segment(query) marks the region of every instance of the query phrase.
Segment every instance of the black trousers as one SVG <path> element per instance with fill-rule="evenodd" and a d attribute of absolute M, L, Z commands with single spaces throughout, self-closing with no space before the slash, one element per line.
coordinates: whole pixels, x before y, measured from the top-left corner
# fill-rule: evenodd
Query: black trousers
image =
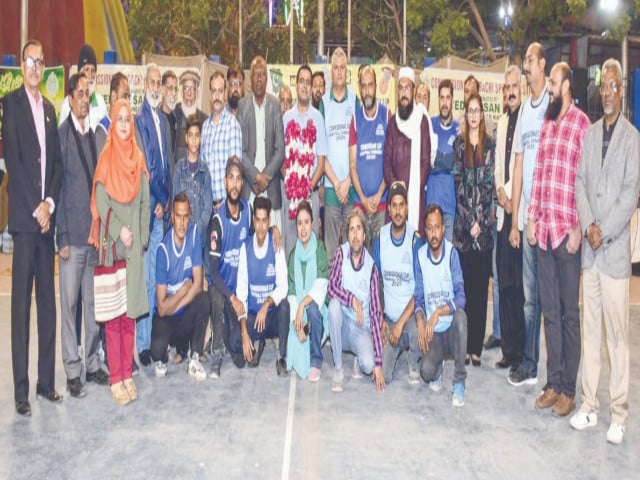
<path fill-rule="evenodd" d="M 489 279 L 492 272 L 492 249 L 484 251 L 471 250 L 467 252 L 460 252 L 461 267 L 463 271 L 464 287 L 466 302 L 465 310 L 467 315 L 468 334 L 467 339 L 467 353 L 479 356 L 481 355 L 486 325 Z"/>
<path fill-rule="evenodd" d="M 209 316 L 209 298 L 206 292 L 200 292 L 186 308 L 178 315 L 168 316 L 162 317 L 156 313 L 153 318 L 151 337 L 151 356 L 154 361 L 161 361 L 166 363 L 168 360 L 167 349 L 170 339 L 175 336 L 190 338 L 192 352 L 202 353 L 204 344 L 204 336 Z"/>
<path fill-rule="evenodd" d="M 54 245 L 52 236 L 44 236 L 39 233 L 19 232 L 13 234 L 14 247 L 12 263 L 11 326 L 12 357 L 14 384 L 14 396 L 16 401 L 28 401 L 29 389 L 28 366 L 29 350 L 30 313 L 32 290 L 35 277 L 38 338 L 38 384 L 45 392 L 55 389 L 55 349 L 56 313 L 54 283 Z"/>

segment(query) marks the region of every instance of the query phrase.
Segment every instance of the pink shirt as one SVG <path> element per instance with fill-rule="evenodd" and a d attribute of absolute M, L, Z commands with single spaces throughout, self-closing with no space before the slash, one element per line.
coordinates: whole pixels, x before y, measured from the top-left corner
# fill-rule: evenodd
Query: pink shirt
<path fill-rule="evenodd" d="M 33 116 L 41 154 L 40 157 L 41 181 L 41 199 L 45 199 L 45 183 L 46 161 L 47 156 L 46 151 L 45 121 L 43 97 L 39 93 L 37 99 L 25 88 Z"/>

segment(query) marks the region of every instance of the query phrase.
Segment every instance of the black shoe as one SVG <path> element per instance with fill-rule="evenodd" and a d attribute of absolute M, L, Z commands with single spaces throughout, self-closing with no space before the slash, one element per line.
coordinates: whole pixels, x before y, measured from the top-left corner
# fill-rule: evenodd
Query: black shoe
<path fill-rule="evenodd" d="M 79 377 L 68 380 L 66 386 L 67 390 L 72 397 L 77 398 L 81 398 L 87 396 L 87 389 L 82 383 Z"/>
<path fill-rule="evenodd" d="M 495 363 L 495 367 L 498 369 L 505 369 L 510 367 L 514 364 L 511 361 L 504 357 L 502 357 L 499 361 Z"/>
<path fill-rule="evenodd" d="M 470 357 L 471 356 L 467 355 L 464 362 L 467 367 L 470 363 Z"/>
<path fill-rule="evenodd" d="M 471 358 L 471 362 L 474 367 L 478 367 L 481 366 L 481 359 L 475 359 Z"/>
<path fill-rule="evenodd" d="M 144 351 L 139 352 L 139 357 L 140 363 L 144 366 L 149 366 L 151 363 L 151 357 L 150 350 L 148 349 L 142 350 Z"/>
<path fill-rule="evenodd" d="M 501 346 L 501 340 L 497 338 L 492 335 L 490 335 L 487 339 L 483 345 L 485 349 L 489 350 L 490 349 L 497 348 Z"/>
<path fill-rule="evenodd" d="M 17 401 L 15 405 L 17 413 L 22 416 L 29 417 L 31 416 L 31 409 L 29 401 L 28 400 L 26 401 Z"/>
<path fill-rule="evenodd" d="M 253 368 L 258 366 L 265 347 L 265 340 L 260 340 L 258 345 L 257 352 L 254 347 L 253 357 L 252 361 L 248 363 L 249 367 Z"/>
<path fill-rule="evenodd" d="M 287 377 L 288 375 L 286 360 L 283 358 L 281 358 L 276 361 L 277 374 L 281 377 Z"/>
<path fill-rule="evenodd" d="M 109 375 L 101 369 L 96 370 L 98 371 L 92 372 L 87 372 L 86 377 L 86 382 L 91 382 L 95 383 L 99 385 L 109 385 Z"/>
<path fill-rule="evenodd" d="M 37 384 L 36 391 L 36 396 L 38 399 L 43 398 L 50 401 L 54 403 L 58 403 L 62 402 L 63 396 L 54 390 L 46 391 Z"/>

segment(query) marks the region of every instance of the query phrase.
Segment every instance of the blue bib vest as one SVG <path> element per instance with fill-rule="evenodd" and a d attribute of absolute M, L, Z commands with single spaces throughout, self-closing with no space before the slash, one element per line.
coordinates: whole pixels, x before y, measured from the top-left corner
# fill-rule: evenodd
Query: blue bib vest
<path fill-rule="evenodd" d="M 341 247 L 343 256 L 342 269 L 342 284 L 343 288 L 351 292 L 361 302 L 363 311 L 364 325 L 369 329 L 371 324 L 369 315 L 370 299 L 370 291 L 371 275 L 374 264 L 374 262 L 370 254 L 363 247 L 364 262 L 360 269 L 356 270 L 353 268 L 350 257 L 350 247 L 347 241 Z M 351 306 L 343 309 L 343 313 L 352 321 L 357 321 L 355 312 Z"/>

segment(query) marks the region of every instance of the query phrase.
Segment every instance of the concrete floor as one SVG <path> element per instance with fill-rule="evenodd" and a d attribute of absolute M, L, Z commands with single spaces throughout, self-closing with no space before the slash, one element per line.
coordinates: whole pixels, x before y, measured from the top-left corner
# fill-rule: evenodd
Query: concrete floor
<path fill-rule="evenodd" d="M 65 379 L 58 342 L 56 377 L 58 392 L 66 394 L 63 403 L 55 405 L 35 399 L 37 333 L 32 315 L 30 367 L 32 418 L 21 418 L 14 411 L 10 348 L 10 299 L 6 266 L 8 256 L 0 255 L 0 414 L 0 478 L 40 478 L 65 479 L 100 478 L 307 479 L 471 478 L 488 479 L 563 479 L 640 479 L 639 439 L 640 357 L 631 355 L 631 414 L 624 443 L 620 447 L 607 444 L 605 437 L 610 418 L 607 399 L 608 367 L 603 373 L 600 391 L 602 410 L 598 426 L 584 433 L 571 430 L 568 421 L 534 409 L 534 400 L 546 376 L 546 354 L 542 348 L 538 385 L 515 388 L 506 383 L 506 372 L 492 368 L 500 353 L 496 349 L 483 353 L 481 368 L 469 367 L 464 409 L 451 407 L 452 361 L 446 364 L 441 393 L 432 393 L 426 385 L 408 385 L 406 361 L 400 358 L 395 381 L 379 394 L 367 378 L 353 381 L 348 374 L 342 395 L 330 392 L 332 364 L 330 348 L 326 347 L 322 381 L 313 385 L 292 376 L 286 379 L 276 377 L 274 350 L 268 346 L 257 370 L 238 370 L 226 359 L 220 379 L 197 383 L 188 377 L 185 365 L 171 366 L 166 379 L 155 379 L 150 366 L 135 378 L 141 399 L 123 408 L 112 403 L 108 387 L 88 386 L 89 394 L 83 399 L 70 399 L 65 390 Z M 634 353 L 640 348 L 640 305 L 631 306 L 631 348 Z M 351 365 L 351 356 L 345 354 L 345 365 Z M 635 278 L 632 292 L 638 289 Z"/>

